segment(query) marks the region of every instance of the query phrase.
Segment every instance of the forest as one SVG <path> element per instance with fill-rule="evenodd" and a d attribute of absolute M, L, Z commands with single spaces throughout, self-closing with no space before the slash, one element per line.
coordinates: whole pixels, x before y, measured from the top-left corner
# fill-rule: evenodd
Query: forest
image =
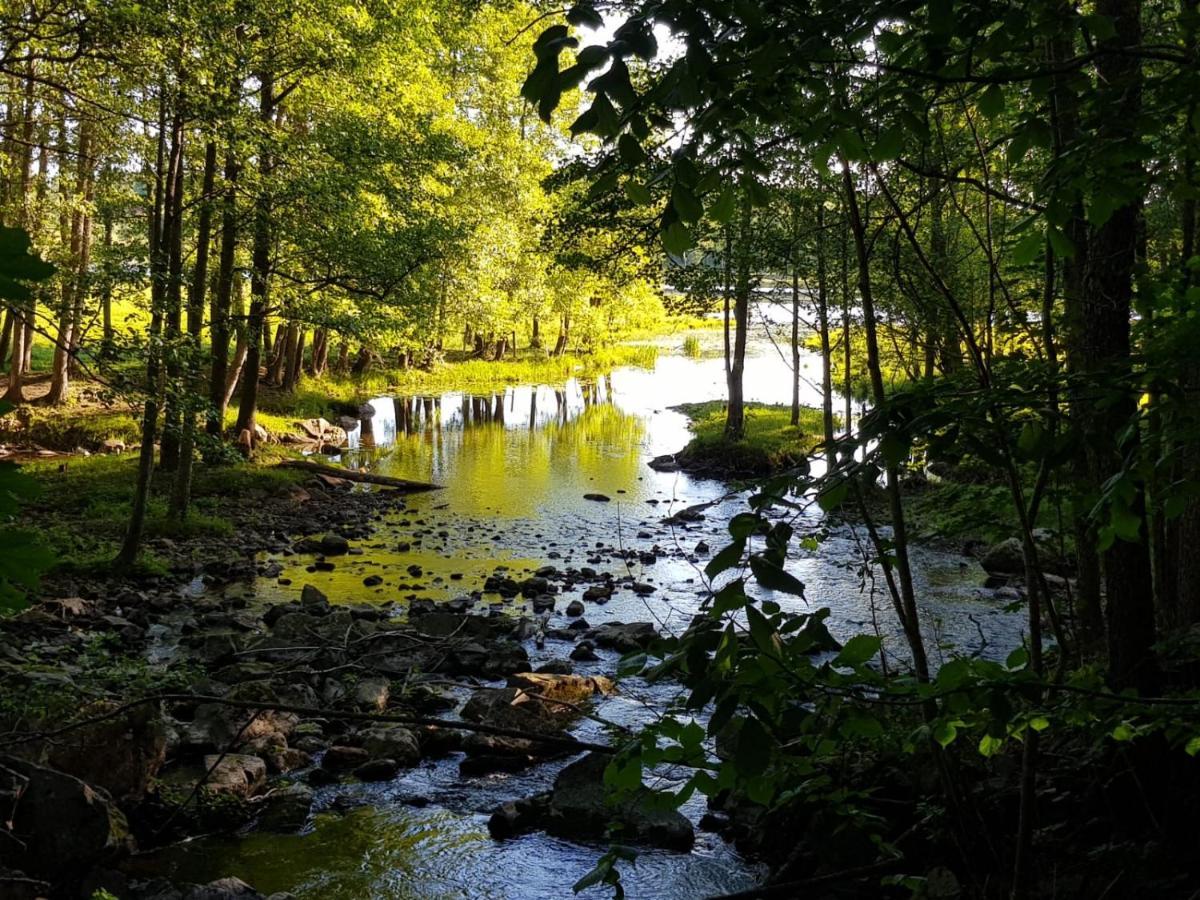
<path fill-rule="evenodd" d="M 866 5 L 790 0 L 373 0 L 349 5 L 313 0 L 3 0 L 0 28 L 0 897 L 141 900 L 376 898 L 1044 898 L 1200 898 L 1200 170 L 1200 5 L 1194 0 L 884 0 Z"/>

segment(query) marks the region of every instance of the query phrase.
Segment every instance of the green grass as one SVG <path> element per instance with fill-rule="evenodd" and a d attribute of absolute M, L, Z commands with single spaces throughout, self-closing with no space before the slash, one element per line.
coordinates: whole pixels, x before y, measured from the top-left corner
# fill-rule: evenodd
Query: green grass
<path fill-rule="evenodd" d="M 703 354 L 701 343 L 697 336 L 689 334 L 685 337 L 682 348 L 683 355 L 689 358 L 696 359 L 700 358 Z"/>
<path fill-rule="evenodd" d="M 136 478 L 137 454 L 128 453 L 117 456 L 102 455 L 31 462 L 22 468 L 39 483 L 40 495 L 25 505 L 19 522 L 37 527 L 45 542 L 57 555 L 61 566 L 83 570 L 103 568 L 119 548 L 128 520 Z M 184 540 L 201 537 L 224 538 L 234 534 L 233 515 L 253 509 L 256 499 L 281 495 L 303 478 L 303 473 L 263 464 L 278 458 L 269 453 L 258 462 L 211 466 L 198 463 L 194 471 L 192 508 L 186 521 L 180 523 L 166 517 L 166 502 L 171 483 L 170 474 L 155 475 L 146 526 L 146 536 Z M 151 572 L 161 567 L 151 557 L 143 563 Z"/>
<path fill-rule="evenodd" d="M 686 466 L 738 477 L 759 476 L 786 469 L 810 454 L 823 439 L 822 412 L 817 409 L 802 406 L 798 425 L 791 425 L 791 410 L 789 406 L 747 403 L 745 407 L 745 426 L 743 439 L 732 441 L 725 436 L 725 403 L 720 400 L 701 403 L 683 404 L 675 408 L 688 416 L 694 437 L 679 456 Z"/>
<path fill-rule="evenodd" d="M 911 535 L 918 539 L 977 540 L 990 544 L 1018 535 L 1020 528 L 1008 487 L 1000 484 L 942 480 L 926 484 L 905 486 L 905 513 Z M 1059 531 L 1058 512 L 1049 497 L 1040 507 L 1036 527 Z M 1063 510 L 1063 522 L 1071 522 L 1070 508 Z"/>
<path fill-rule="evenodd" d="M 117 408 L 107 408 L 91 404 L 72 403 L 58 408 L 27 406 L 0 418 L 0 440 L 27 441 L 51 449 L 72 450 L 79 448 L 97 450 L 107 439 L 116 439 L 132 445 L 140 439 L 140 423 L 133 413 Z"/>

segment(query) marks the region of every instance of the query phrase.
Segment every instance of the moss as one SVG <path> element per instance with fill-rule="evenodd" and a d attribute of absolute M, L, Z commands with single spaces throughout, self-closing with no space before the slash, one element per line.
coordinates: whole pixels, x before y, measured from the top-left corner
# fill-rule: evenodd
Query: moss
<path fill-rule="evenodd" d="M 674 407 L 688 416 L 694 437 L 679 455 L 680 462 L 688 469 L 713 474 L 740 477 L 760 476 L 790 468 L 809 455 L 823 439 L 822 411 L 802 406 L 798 425 L 791 425 L 791 410 L 789 406 L 746 403 L 744 437 L 732 442 L 724 434 L 726 416 L 724 403 L 720 401 L 701 402 Z"/>
<path fill-rule="evenodd" d="M 78 402 L 59 407 L 24 406 L 0 419 L 0 439 L 22 443 L 32 443 L 45 448 L 68 451 L 80 448 L 95 450 L 112 438 L 131 445 L 140 441 L 140 423 L 132 412 L 94 403 Z"/>

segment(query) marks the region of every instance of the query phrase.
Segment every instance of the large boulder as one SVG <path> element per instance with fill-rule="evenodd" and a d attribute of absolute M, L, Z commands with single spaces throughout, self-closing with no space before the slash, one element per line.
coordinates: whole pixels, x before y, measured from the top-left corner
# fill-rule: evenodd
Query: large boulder
<path fill-rule="evenodd" d="M 52 767 L 108 791 L 117 801 L 135 803 L 143 797 L 150 782 L 162 767 L 166 757 L 167 732 L 163 719 L 155 705 L 146 704 L 127 709 L 112 718 L 96 722 L 61 736 L 47 749 L 45 761 Z M 116 703 L 100 703 L 83 710 L 88 717 L 94 718 L 116 710 Z"/>
<path fill-rule="evenodd" d="M 260 792 L 266 781 L 267 772 L 266 763 L 257 756 L 230 753 L 222 756 L 216 754 L 205 756 L 204 761 L 205 772 L 209 773 L 204 787 L 211 792 L 222 794 L 230 794 L 243 798 L 247 798 Z"/>
<path fill-rule="evenodd" d="M 293 783 L 273 791 L 265 798 L 263 808 L 258 820 L 258 828 L 264 831 L 286 833 L 298 831 L 305 825 L 311 808 L 314 794 L 313 789 L 302 783 Z"/>
<path fill-rule="evenodd" d="M 616 686 L 612 680 L 603 676 L 586 676 L 570 674 L 553 674 L 546 672 L 524 672 L 511 675 L 507 681 L 508 686 L 517 688 L 540 697 L 547 701 L 562 701 L 573 704 L 578 704 L 587 700 L 596 694 L 609 695 L 615 692 Z"/>
<path fill-rule="evenodd" d="M 639 843 L 677 850 L 690 850 L 694 842 L 694 831 L 690 822 L 676 810 L 661 809 L 650 803 L 648 795 L 639 793 L 614 805 L 610 803 L 610 790 L 605 786 L 604 773 L 610 759 L 607 755 L 590 753 L 560 771 L 555 781 L 544 817 L 544 827 L 549 833 L 568 838 L 601 839 L 607 836 L 611 825 L 617 825 L 616 840 Z"/>
<path fill-rule="evenodd" d="M 1023 575 L 1025 570 L 1022 544 L 1020 540 L 1014 537 L 1005 540 L 993 545 L 987 549 L 980 561 L 982 566 L 989 574 L 1002 575 Z"/>
<path fill-rule="evenodd" d="M 377 725 L 358 733 L 363 747 L 371 758 L 385 758 L 394 760 L 399 766 L 408 767 L 418 764 L 421 758 L 421 748 L 418 736 L 411 730 L 401 725 Z"/>
<path fill-rule="evenodd" d="M 636 622 L 634 623 L 610 623 L 598 626 L 585 633 L 585 637 L 593 642 L 596 646 L 626 653 L 645 648 L 658 638 L 658 633 L 654 625 L 648 622 Z"/>
<path fill-rule="evenodd" d="M 119 858 L 134 849 L 126 818 L 107 792 L 70 775 L 14 757 L 3 757 L 4 770 L 0 775 L 0 801 L 4 818 L 10 822 L 10 839 L 0 839 L 0 865 L 21 870 L 30 875 L 58 882 L 69 881 L 80 876 L 95 865 Z"/>

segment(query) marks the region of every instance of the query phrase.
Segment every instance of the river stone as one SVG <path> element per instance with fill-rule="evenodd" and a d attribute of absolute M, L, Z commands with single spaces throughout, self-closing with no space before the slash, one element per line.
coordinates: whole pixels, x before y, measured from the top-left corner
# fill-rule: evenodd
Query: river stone
<path fill-rule="evenodd" d="M 613 593 L 613 588 L 611 584 L 593 585 L 586 589 L 582 598 L 585 601 L 604 603 L 610 599 Z"/>
<path fill-rule="evenodd" d="M 571 601 L 566 608 L 565 612 L 568 617 L 576 618 L 583 615 L 586 609 L 584 603 L 580 600 L 576 599 Z"/>
<path fill-rule="evenodd" d="M 204 885 L 193 886 L 182 896 L 182 900 L 263 900 L 263 895 L 243 881 L 235 877 L 228 877 L 210 882 Z"/>
<path fill-rule="evenodd" d="M 611 498 L 605 494 L 599 493 L 585 493 L 583 496 L 584 499 L 596 502 L 610 502 Z"/>
<path fill-rule="evenodd" d="M 397 765 L 406 767 L 416 765 L 421 759 L 421 744 L 416 734 L 408 728 L 398 725 L 377 725 L 359 733 L 359 737 L 365 750 L 371 757 L 393 759 Z"/>
<path fill-rule="evenodd" d="M 597 626 L 584 635 L 599 647 L 616 650 L 623 653 L 644 649 L 659 636 L 653 624 L 646 622 L 636 622 L 634 623 L 610 623 Z"/>
<path fill-rule="evenodd" d="M 560 731 L 564 725 L 563 716 L 556 715 L 549 707 L 530 693 L 514 686 L 500 689 L 484 688 L 474 692 L 464 706 L 460 714 L 463 720 L 531 732 L 551 733 Z"/>
<path fill-rule="evenodd" d="M 568 660 L 554 659 L 537 667 L 534 671 L 540 674 L 568 675 L 573 674 L 573 668 Z"/>
<path fill-rule="evenodd" d="M 479 677 L 487 679 L 496 679 L 515 672 L 529 670 L 529 655 L 522 646 L 512 641 L 504 640 L 485 645 L 473 642 L 457 647 L 449 653 L 440 669 L 454 674 Z"/>
<path fill-rule="evenodd" d="M 211 792 L 232 794 L 239 797 L 246 798 L 258 793 L 265 783 L 267 774 L 266 763 L 258 757 L 246 754 L 227 754 L 223 758 L 217 754 L 204 756 L 204 768 L 209 774 L 204 787 Z"/>
<path fill-rule="evenodd" d="M 1021 541 L 1016 538 L 1009 538 L 990 547 L 985 553 L 981 560 L 982 567 L 990 574 L 1013 574 L 1020 575 L 1024 573 L 1024 561 Z"/>
<path fill-rule="evenodd" d="M 258 828 L 263 831 L 287 833 L 299 831 L 306 823 L 312 804 L 314 793 L 311 787 L 301 783 L 294 783 L 275 790 L 265 798 L 263 810 L 258 819 Z"/>
<path fill-rule="evenodd" d="M 387 679 L 379 677 L 372 677 L 359 681 L 354 690 L 354 702 L 357 707 L 370 711 L 382 712 L 386 709 L 390 698 L 390 683 Z"/>
<path fill-rule="evenodd" d="M 344 771 L 352 769 L 368 761 L 369 753 L 365 749 L 341 745 L 336 745 L 329 748 L 322 759 L 321 765 L 324 769 L 332 771 Z"/>
<path fill-rule="evenodd" d="M 151 781 L 165 762 L 167 741 L 167 728 L 155 705 L 146 704 L 125 710 L 118 715 L 59 736 L 49 750 L 46 760 L 53 768 L 104 789 L 121 802 L 135 803 L 143 797 Z M 102 702 L 83 709 L 87 717 L 96 717 L 116 709 L 117 703 Z"/>
<path fill-rule="evenodd" d="M 570 658 L 575 661 L 588 662 L 598 661 L 600 657 L 596 654 L 594 646 L 591 641 L 583 640 L 576 645 L 570 654 Z"/>
<path fill-rule="evenodd" d="M 616 687 L 612 680 L 603 676 L 586 676 L 570 674 L 559 674 L 524 672 L 509 676 L 508 685 L 550 700 L 557 700 L 573 703 L 578 703 L 586 700 L 596 694 L 609 695 L 615 693 Z"/>
<path fill-rule="evenodd" d="M 335 533 L 330 533 L 323 536 L 319 542 L 319 549 L 321 553 L 327 556 L 343 555 L 349 552 L 350 547 L 348 540 L 344 537 Z"/>
<path fill-rule="evenodd" d="M 0 840 L 0 867 L 18 868 L 32 876 L 45 877 L 58 882 L 81 875 L 95 865 L 113 860 L 132 851 L 133 843 L 125 817 L 107 792 L 89 785 L 77 778 L 18 758 L 5 756 L 2 761 L 6 771 L 0 771 L 0 794 L 21 792 L 20 802 L 15 805 L 7 831 L 15 840 Z"/>
<path fill-rule="evenodd" d="M 353 775 L 362 781 L 370 782 L 391 780 L 395 777 L 399 769 L 397 762 L 389 758 L 372 759 L 354 769 Z"/>
<path fill-rule="evenodd" d="M 694 830 L 690 822 L 677 811 L 658 809 L 651 805 L 644 796 L 634 796 L 615 806 L 609 803 L 609 791 L 605 786 L 604 773 L 610 759 L 607 755 L 590 753 L 561 771 L 555 780 L 544 821 L 548 833 L 569 838 L 601 839 L 606 837 L 611 824 L 620 825 L 616 839 L 683 851 L 690 850 L 694 842 Z"/>

